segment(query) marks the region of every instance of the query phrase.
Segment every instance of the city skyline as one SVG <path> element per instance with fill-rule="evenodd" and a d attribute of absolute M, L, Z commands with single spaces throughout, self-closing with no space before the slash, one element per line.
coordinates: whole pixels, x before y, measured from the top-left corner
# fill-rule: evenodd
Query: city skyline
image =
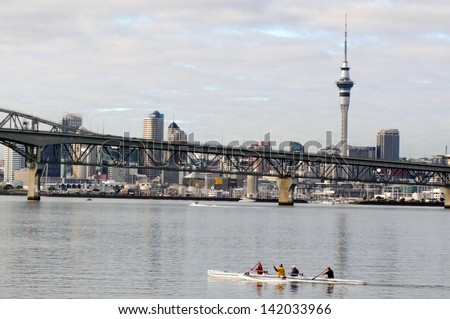
<path fill-rule="evenodd" d="M 450 65 L 449 5 L 444 1 L 435 0 L 425 3 L 418 1 L 322 1 L 318 3 L 303 1 L 241 1 L 189 2 L 177 1 L 152 3 L 116 1 L 105 6 L 101 1 L 91 1 L 87 11 L 78 2 L 66 1 L 62 4 L 41 0 L 6 4 L 2 7 L 0 41 L 2 62 L 0 100 L 3 107 L 53 120 L 59 119 L 64 112 L 82 113 L 85 127 L 94 131 L 120 135 L 127 132 L 136 137 L 141 135 L 141 118 L 156 109 L 179 124 L 188 134 L 194 132 L 197 141 L 215 140 L 225 144 L 233 140 L 262 140 L 268 131 L 276 141 L 318 141 L 325 145 L 326 131 L 333 131 L 333 144 L 338 143 L 340 132 L 340 113 L 335 81 L 343 55 L 342 29 L 344 16 L 348 14 L 348 45 L 351 56 L 352 77 L 358 83 L 352 90 L 352 107 L 349 113 L 348 144 L 354 146 L 374 146 L 377 130 L 384 128 L 395 128 L 402 132 L 400 157 L 427 157 L 444 153 L 448 140 L 450 109 L 447 104 L 450 99 L 447 87 Z"/>

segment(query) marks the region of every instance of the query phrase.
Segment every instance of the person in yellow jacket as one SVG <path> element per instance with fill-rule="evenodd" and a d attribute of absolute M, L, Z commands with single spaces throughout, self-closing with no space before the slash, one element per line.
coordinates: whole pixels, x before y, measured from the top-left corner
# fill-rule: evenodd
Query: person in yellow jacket
<path fill-rule="evenodd" d="M 277 276 L 279 277 L 286 278 L 285 274 L 285 270 L 283 266 L 283 264 L 280 264 L 278 268 L 274 266 L 273 266 L 276 272 L 277 272 Z"/>

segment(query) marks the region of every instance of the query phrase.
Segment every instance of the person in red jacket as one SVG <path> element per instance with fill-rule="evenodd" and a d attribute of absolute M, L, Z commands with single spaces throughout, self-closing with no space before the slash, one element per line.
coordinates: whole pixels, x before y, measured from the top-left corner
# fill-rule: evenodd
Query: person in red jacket
<path fill-rule="evenodd" d="M 262 275 L 264 273 L 263 268 L 263 266 L 261 262 L 257 262 L 259 263 L 252 269 L 259 275 Z"/>

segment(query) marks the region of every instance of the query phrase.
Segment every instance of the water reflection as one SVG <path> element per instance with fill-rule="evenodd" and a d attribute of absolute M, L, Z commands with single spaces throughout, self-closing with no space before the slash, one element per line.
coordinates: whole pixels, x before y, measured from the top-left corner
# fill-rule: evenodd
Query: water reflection
<path fill-rule="evenodd" d="M 328 284 L 327 287 L 327 292 L 328 294 L 332 294 L 334 290 L 334 286 L 336 285 L 333 284 Z"/>
<path fill-rule="evenodd" d="M 214 278 L 209 278 L 209 281 L 216 282 L 220 281 L 224 284 L 228 283 L 232 285 L 233 283 L 237 287 L 243 284 L 247 287 L 251 287 L 255 292 L 255 296 L 250 296 L 253 297 L 262 298 L 267 297 L 267 294 L 271 295 L 275 295 L 279 297 L 290 298 L 298 298 L 302 297 L 301 294 L 304 294 L 305 290 L 313 287 L 322 291 L 326 294 L 334 294 L 335 284 L 326 284 L 306 283 L 288 282 L 284 283 L 258 282 L 251 282 L 241 281 L 236 279 Z"/>

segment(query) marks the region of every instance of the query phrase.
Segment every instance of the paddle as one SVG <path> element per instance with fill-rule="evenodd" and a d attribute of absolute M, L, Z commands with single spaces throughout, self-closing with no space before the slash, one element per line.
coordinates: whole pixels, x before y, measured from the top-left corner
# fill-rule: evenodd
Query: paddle
<path fill-rule="evenodd" d="M 316 279 L 317 277 L 323 274 L 323 272 L 327 270 L 326 268 L 325 270 L 320 273 L 311 279 L 312 280 Z"/>
<path fill-rule="evenodd" d="M 257 265 L 261 262 L 259 262 L 253 266 L 249 271 L 244 273 L 244 275 L 249 275 L 250 271 L 251 271 L 257 266 L 259 266 Z"/>

